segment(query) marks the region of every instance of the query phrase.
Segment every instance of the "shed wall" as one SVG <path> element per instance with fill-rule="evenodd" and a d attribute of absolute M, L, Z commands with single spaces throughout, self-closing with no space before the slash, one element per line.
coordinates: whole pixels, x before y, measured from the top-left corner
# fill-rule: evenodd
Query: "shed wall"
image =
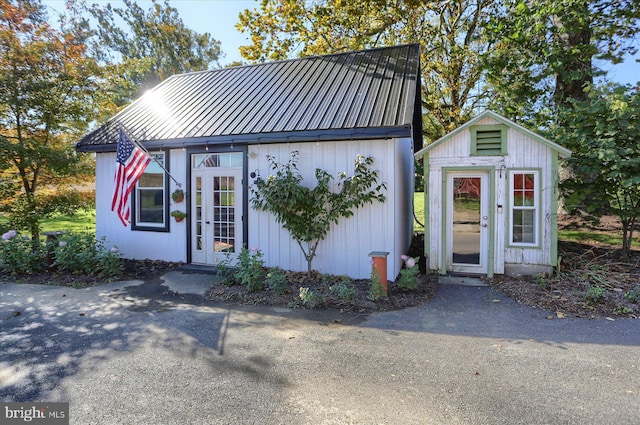
<path fill-rule="evenodd" d="M 186 262 L 186 220 L 177 223 L 169 216 L 169 232 L 164 232 L 132 230 L 130 226 L 124 227 L 115 212 L 111 211 L 111 203 L 116 162 L 116 153 L 97 153 L 96 158 L 96 234 L 98 238 L 104 237 L 108 246 L 116 246 L 126 259 L 144 259 Z M 185 153 L 182 149 L 170 151 L 169 161 L 170 171 L 173 176 L 183 184 L 183 189 L 187 190 L 186 179 L 186 162 Z M 176 189 L 175 182 L 170 181 L 169 195 Z M 183 203 L 184 207 L 180 209 L 185 209 L 187 204 Z"/>
<path fill-rule="evenodd" d="M 452 167 L 493 167 L 495 175 L 495 193 L 496 205 L 490 206 L 496 214 L 494 272 L 500 274 L 504 273 L 505 264 L 554 265 L 556 260 L 551 258 L 552 239 L 555 234 L 551 224 L 558 212 L 552 210 L 553 201 L 557 196 L 557 176 L 553 175 L 554 156 L 552 149 L 510 127 L 507 133 L 507 156 L 470 156 L 471 144 L 471 134 L 469 129 L 452 135 L 450 139 L 431 150 L 427 156 L 429 209 L 427 220 L 429 227 L 429 239 L 426 243 L 426 253 L 429 257 L 429 267 L 434 270 L 440 270 L 441 249 L 444 249 L 442 206 L 445 198 L 442 192 L 443 168 Z M 541 243 L 539 248 L 531 248 L 509 247 L 507 241 L 508 190 L 507 173 L 511 169 L 534 169 L 540 171 L 540 185 Z M 478 125 L 500 124 L 495 120 L 488 117 L 478 121 Z M 497 211 L 497 205 L 503 205 L 503 213 Z"/>
<path fill-rule="evenodd" d="M 400 257 L 409 247 L 411 235 L 412 215 L 411 196 L 413 192 L 413 164 L 410 138 L 385 140 L 253 145 L 249 147 L 248 170 L 259 170 L 262 178 L 272 174 L 266 156 L 271 155 L 279 162 L 289 161 L 291 151 L 299 151 L 299 169 L 306 185 L 315 186 L 315 168 L 325 169 L 335 176 L 342 171 L 353 176 L 353 163 L 358 154 L 374 157 L 373 168 L 380 171 L 379 180 L 387 183 L 386 202 L 382 204 L 376 202 L 362 207 L 352 217 L 341 219 L 337 225 L 333 225 L 326 239 L 320 243 L 311 267 L 318 272 L 339 275 L 344 274 L 357 279 L 370 277 L 371 266 L 368 254 L 372 251 L 389 251 L 387 278 L 394 281 L 402 266 Z M 306 271 L 307 264 L 298 245 L 274 218 L 271 214 L 249 208 L 249 238 L 248 245 L 257 247 L 263 251 L 266 265 L 298 271 Z"/>

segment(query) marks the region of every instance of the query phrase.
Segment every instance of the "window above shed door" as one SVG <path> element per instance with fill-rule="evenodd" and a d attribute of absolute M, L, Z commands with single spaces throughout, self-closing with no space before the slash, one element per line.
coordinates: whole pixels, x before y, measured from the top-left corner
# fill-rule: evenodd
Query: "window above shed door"
<path fill-rule="evenodd" d="M 504 125 L 479 125 L 470 127 L 471 137 L 471 156 L 500 156 L 508 154 L 506 150 L 507 143 L 507 127 Z"/>

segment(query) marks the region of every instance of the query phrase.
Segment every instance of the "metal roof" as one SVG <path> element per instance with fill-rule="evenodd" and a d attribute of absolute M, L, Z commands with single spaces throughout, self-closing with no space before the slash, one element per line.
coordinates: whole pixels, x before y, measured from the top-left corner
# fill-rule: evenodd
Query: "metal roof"
<path fill-rule="evenodd" d="M 225 143 L 256 143 L 362 139 L 366 138 L 413 137 L 415 150 L 422 147 L 420 95 L 419 44 L 407 45 L 235 67 L 172 76 L 145 94 L 97 129 L 83 137 L 76 146 L 79 151 L 116 151 L 118 127 L 123 126 L 131 136 L 148 147 L 177 147 Z"/>

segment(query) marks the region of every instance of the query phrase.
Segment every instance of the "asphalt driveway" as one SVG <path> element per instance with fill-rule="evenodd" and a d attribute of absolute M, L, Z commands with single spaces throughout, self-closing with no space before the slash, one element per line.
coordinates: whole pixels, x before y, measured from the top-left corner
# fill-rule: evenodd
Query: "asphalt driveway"
<path fill-rule="evenodd" d="M 302 310 L 254 308 L 230 308 L 204 302 L 201 296 L 192 294 L 212 277 L 174 274 L 156 282 L 122 282 L 85 290 L 0 283 L 0 401 L 69 401 L 71 424 L 577 424 L 640 423 L 640 320 L 546 319 L 550 313 L 522 306 L 485 287 L 442 285 L 435 299 L 421 307 L 364 316 Z M 182 286 L 184 294 L 176 296 L 167 291 Z"/>

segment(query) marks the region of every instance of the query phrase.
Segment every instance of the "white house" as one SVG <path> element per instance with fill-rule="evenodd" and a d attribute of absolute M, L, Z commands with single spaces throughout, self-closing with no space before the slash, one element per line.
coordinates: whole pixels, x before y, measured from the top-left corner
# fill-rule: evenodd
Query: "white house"
<path fill-rule="evenodd" d="M 372 156 L 381 180 L 387 183 L 386 202 L 368 205 L 359 209 L 354 216 L 340 222 L 319 246 L 313 267 L 322 273 L 345 274 L 355 278 L 369 278 L 371 270 L 369 252 L 389 251 L 387 279 L 394 281 L 402 265 L 400 257 L 408 249 L 412 235 L 413 151 L 422 148 L 420 98 L 419 45 L 408 45 L 177 75 L 166 80 L 77 143 L 77 150 L 96 153 L 96 220 L 97 236 L 118 247 L 126 258 L 177 261 L 201 265 L 215 265 L 228 255 L 235 256 L 242 246 L 257 247 L 263 252 L 266 265 L 306 272 L 306 262 L 297 245 L 269 213 L 256 211 L 249 207 L 250 187 L 257 177 L 265 178 L 270 172 L 266 157 L 272 155 L 280 162 L 288 161 L 291 151 L 299 151 L 299 167 L 306 184 L 315 185 L 314 170 L 321 167 L 335 176 L 340 171 L 353 172 L 353 162 L 358 154 Z M 151 153 L 181 185 L 186 194 L 185 202 L 175 203 L 170 196 L 178 186 L 155 161 L 150 164 L 131 195 L 132 224 L 125 228 L 111 208 L 119 126 Z M 187 220 L 175 222 L 169 213 L 175 209 L 187 213 Z"/>
<path fill-rule="evenodd" d="M 425 180 L 425 251 L 428 267 L 442 274 L 455 273 L 488 275 L 499 274 L 528 274 L 550 271 L 557 263 L 558 159 L 570 157 L 570 151 L 491 111 L 485 111 L 457 129 L 417 152 L 414 157 L 424 160 Z"/>

